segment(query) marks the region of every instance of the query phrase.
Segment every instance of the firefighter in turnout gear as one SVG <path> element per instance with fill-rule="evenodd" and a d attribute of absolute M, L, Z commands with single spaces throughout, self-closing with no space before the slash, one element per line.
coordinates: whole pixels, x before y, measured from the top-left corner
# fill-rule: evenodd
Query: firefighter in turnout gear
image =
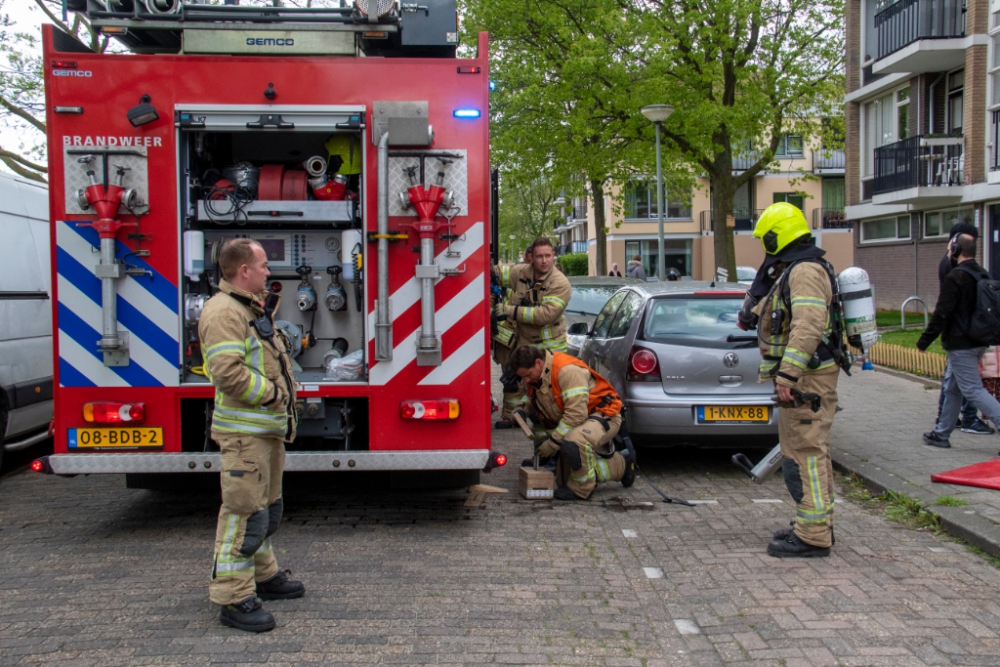
<path fill-rule="evenodd" d="M 270 539 L 280 525 L 283 510 L 282 479 L 285 454 L 284 443 L 295 439 L 295 385 L 287 343 L 272 324 L 278 296 L 266 294 L 266 281 L 269 274 L 264 248 L 248 238 L 229 240 L 221 249 L 219 262 L 224 278 L 217 293 L 206 304 L 198 327 L 206 373 L 216 390 L 211 435 L 220 447 L 222 458 L 221 482 L 222 504 L 218 519 L 214 562 L 209 590 L 212 602 L 222 605 L 220 620 L 224 625 L 258 633 L 274 628 L 273 616 L 262 608 L 260 600 L 297 598 L 304 594 L 304 586 L 279 570 Z"/>
<path fill-rule="evenodd" d="M 530 417 L 536 424 L 536 454 L 541 458 L 556 457 L 556 498 L 563 500 L 588 499 L 599 482 L 619 481 L 627 488 L 635 481 L 635 463 L 629 454 L 616 452 L 612 441 L 619 431 L 622 421 L 622 403 L 613 388 L 605 379 L 576 357 L 560 352 L 553 352 L 526 345 L 518 348 L 511 354 L 510 362 L 517 374 L 526 383 L 528 400 L 523 409 L 524 417 Z"/>
<path fill-rule="evenodd" d="M 762 357 L 758 382 L 775 382 L 778 400 L 778 418 L 784 480 L 798 510 L 791 529 L 778 531 L 766 550 L 773 557 L 828 557 L 832 545 L 834 497 L 832 465 L 829 449 L 830 430 L 837 405 L 837 383 L 841 365 L 846 357 L 838 307 L 834 302 L 835 276 L 829 263 L 822 259 L 825 252 L 815 246 L 802 211 L 788 203 L 774 203 L 763 212 L 752 234 L 764 244 L 766 257 L 749 291 L 738 321 L 743 329 L 757 328 Z M 796 400 L 792 390 L 820 395 L 819 412 L 813 412 L 808 402 Z"/>
<path fill-rule="evenodd" d="M 533 242 L 531 264 L 519 264 L 512 267 L 502 267 L 500 271 L 500 286 L 509 290 L 507 299 L 497 304 L 494 310 L 498 320 L 514 324 L 514 332 L 509 349 L 527 345 L 546 351 L 565 352 L 567 348 L 564 312 L 571 298 L 572 289 L 565 275 L 554 266 L 555 256 L 551 241 L 542 236 Z M 510 412 L 524 406 L 527 398 L 517 377 L 501 364 L 504 372 L 501 378 L 504 394 L 501 421 L 497 422 L 497 428 L 510 428 Z"/>

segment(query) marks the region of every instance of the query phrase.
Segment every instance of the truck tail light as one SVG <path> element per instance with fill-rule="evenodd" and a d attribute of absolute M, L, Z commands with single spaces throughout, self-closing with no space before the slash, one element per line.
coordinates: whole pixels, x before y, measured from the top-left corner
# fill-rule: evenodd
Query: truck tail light
<path fill-rule="evenodd" d="M 83 404 L 83 417 L 86 422 L 97 423 L 123 423 L 140 422 L 144 420 L 145 412 L 144 403 L 95 402 Z"/>
<path fill-rule="evenodd" d="M 646 348 L 638 347 L 633 347 L 629 355 L 627 381 L 650 382 L 658 382 L 661 380 L 660 369 L 657 356 L 654 352 Z"/>
<path fill-rule="evenodd" d="M 460 414 L 460 405 L 457 399 L 436 399 L 434 400 L 403 400 L 400 405 L 400 415 L 402 419 L 441 420 L 457 419 Z"/>

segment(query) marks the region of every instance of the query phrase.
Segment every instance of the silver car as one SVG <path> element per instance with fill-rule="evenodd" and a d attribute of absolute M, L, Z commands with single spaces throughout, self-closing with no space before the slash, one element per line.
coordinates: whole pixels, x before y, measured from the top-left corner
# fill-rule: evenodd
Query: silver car
<path fill-rule="evenodd" d="M 623 286 L 633 284 L 643 284 L 641 280 L 624 277 L 598 276 L 569 276 L 568 280 L 572 288 L 571 299 L 565 311 L 565 318 L 567 327 L 580 322 L 586 323 L 588 331 L 600 311 L 615 292 Z M 574 356 L 578 356 L 580 347 L 586 335 L 579 335 L 567 334 L 567 351 Z"/>
<path fill-rule="evenodd" d="M 628 407 L 628 427 L 637 442 L 649 445 L 693 444 L 720 447 L 768 446 L 777 442 L 777 420 L 772 383 L 757 384 L 757 375 L 760 358 L 755 333 L 739 330 L 735 321 L 747 288 L 737 283 L 671 282 L 626 286 L 614 294 L 597 316 L 583 343 L 578 357 L 604 376 L 616 389 Z M 575 336 L 583 333 L 581 324 L 570 328 Z"/>

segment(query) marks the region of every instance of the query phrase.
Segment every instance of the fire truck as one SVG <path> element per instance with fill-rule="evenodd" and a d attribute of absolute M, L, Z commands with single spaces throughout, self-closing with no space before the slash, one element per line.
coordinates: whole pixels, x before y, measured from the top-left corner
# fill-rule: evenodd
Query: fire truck
<path fill-rule="evenodd" d="M 93 26 L 132 53 L 93 53 L 50 24 L 43 29 L 50 193 L 55 378 L 54 453 L 32 463 L 36 471 L 60 475 L 125 472 L 129 487 L 151 486 L 166 473 L 218 473 L 221 455 L 209 435 L 214 399 L 196 329 L 203 306 L 219 287 L 219 246 L 236 236 L 256 239 L 269 257 L 270 291 L 283 297 L 272 319 L 290 344 L 297 387 L 298 438 L 287 447 L 287 471 L 487 471 L 507 461 L 490 447 L 489 273 L 496 232 L 489 160 L 487 35 L 480 33 L 475 57 L 459 58 L 456 0 L 424 0 L 419 4 L 366 0 L 307 8 L 153 0 L 70 0 L 69 9 L 86 13 Z"/>

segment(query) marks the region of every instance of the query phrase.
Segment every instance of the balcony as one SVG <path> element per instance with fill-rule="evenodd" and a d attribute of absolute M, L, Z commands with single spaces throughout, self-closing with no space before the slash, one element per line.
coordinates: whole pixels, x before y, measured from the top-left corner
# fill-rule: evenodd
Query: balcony
<path fill-rule="evenodd" d="M 731 212 L 735 220 L 735 226 L 734 230 L 738 232 L 742 231 L 747 232 L 752 231 L 757 220 L 763 209 L 735 209 Z M 703 233 L 714 231 L 713 220 L 713 212 L 710 210 L 704 210 L 700 212 L 700 228 Z"/>
<path fill-rule="evenodd" d="M 875 160 L 872 204 L 919 204 L 923 206 L 946 205 L 957 202 L 961 198 L 964 181 L 964 137 L 960 135 L 921 135 L 875 149 Z"/>
<path fill-rule="evenodd" d="M 813 153 L 813 172 L 817 174 L 845 174 L 845 155 L 843 150 L 828 150 L 822 149 Z"/>
<path fill-rule="evenodd" d="M 831 230 L 836 229 L 845 230 L 849 230 L 853 228 L 853 222 L 846 219 L 844 208 L 814 208 L 812 212 L 812 229 L 818 229 Z"/>
<path fill-rule="evenodd" d="M 884 8 L 873 17 L 877 34 L 877 57 L 872 69 L 874 74 L 906 72 L 915 74 L 946 71 L 960 67 L 965 63 L 965 0 L 899 0 L 895 2 L 881 4 Z"/>

